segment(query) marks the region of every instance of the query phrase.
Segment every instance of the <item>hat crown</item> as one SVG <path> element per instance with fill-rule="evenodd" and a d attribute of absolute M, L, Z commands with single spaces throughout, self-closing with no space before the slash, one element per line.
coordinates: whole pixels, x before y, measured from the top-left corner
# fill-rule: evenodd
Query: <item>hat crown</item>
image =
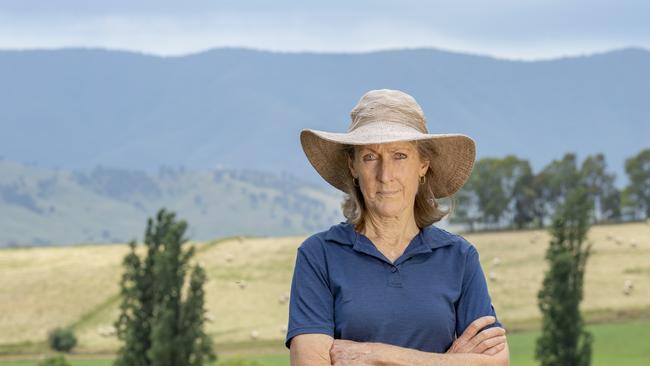
<path fill-rule="evenodd" d="M 426 126 L 426 119 L 422 110 L 416 100 L 412 96 L 401 91 L 388 89 L 379 89 L 377 90 L 372 90 L 363 95 L 355 107 L 351 110 L 351 122 L 348 132 L 369 124 L 379 122 L 393 122 L 402 124 L 417 130 L 423 133 L 428 133 Z"/>

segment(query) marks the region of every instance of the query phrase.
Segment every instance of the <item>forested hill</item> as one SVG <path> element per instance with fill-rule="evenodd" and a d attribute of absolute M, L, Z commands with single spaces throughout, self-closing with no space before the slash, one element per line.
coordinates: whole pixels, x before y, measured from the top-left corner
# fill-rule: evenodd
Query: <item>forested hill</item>
<path fill-rule="evenodd" d="M 298 140 L 299 129 L 307 127 L 335 131 L 347 130 L 350 110 L 365 91 L 375 88 L 397 88 L 413 94 L 424 108 L 431 132 L 459 132 L 476 138 L 479 157 L 513 154 L 530 161 L 536 170 L 567 152 L 575 152 L 581 157 L 602 151 L 615 174 L 619 188 L 626 182 L 623 171 L 624 159 L 647 147 L 650 134 L 650 52 L 642 49 L 625 49 L 594 55 L 533 62 L 506 61 L 482 56 L 453 53 L 432 49 L 412 49 L 350 54 L 278 53 L 244 49 L 225 48 L 179 57 L 161 57 L 117 51 L 78 49 L 31 51 L 0 51 L 0 110 L 0 153 L 5 159 L 67 169 L 90 169 L 100 165 L 154 172 L 159 165 L 209 169 L 219 167 L 291 173 L 301 179 L 319 184 L 320 180 L 301 153 Z"/>

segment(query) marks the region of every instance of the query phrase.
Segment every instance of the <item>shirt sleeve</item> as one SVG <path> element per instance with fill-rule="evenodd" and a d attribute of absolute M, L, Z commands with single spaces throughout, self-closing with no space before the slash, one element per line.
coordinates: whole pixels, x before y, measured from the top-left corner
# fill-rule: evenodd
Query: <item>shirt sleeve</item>
<path fill-rule="evenodd" d="M 293 337 L 300 334 L 311 333 L 320 333 L 334 336 L 333 296 L 329 286 L 328 274 L 323 249 L 317 238 L 308 238 L 298 249 L 291 286 L 289 309 L 289 316 L 285 346 L 289 348 Z"/>
<path fill-rule="evenodd" d="M 456 314 L 456 336 L 459 337 L 469 325 L 475 320 L 481 317 L 490 315 L 496 317 L 496 322 L 486 326 L 481 330 L 493 327 L 503 327 L 498 319 L 489 294 L 484 273 L 480 265 L 478 252 L 473 245 L 470 245 L 466 259 L 464 270 L 461 293 L 460 297 L 455 306 Z"/>

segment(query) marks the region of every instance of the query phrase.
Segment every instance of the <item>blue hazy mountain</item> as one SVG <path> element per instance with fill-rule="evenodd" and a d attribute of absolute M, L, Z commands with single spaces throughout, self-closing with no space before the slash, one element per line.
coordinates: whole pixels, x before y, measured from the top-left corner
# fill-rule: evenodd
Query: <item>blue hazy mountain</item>
<path fill-rule="evenodd" d="M 161 166 L 156 173 L 98 166 L 87 172 L 45 168 L 6 160 L 0 161 L 0 246 L 49 245 L 80 243 L 102 243 L 125 242 L 131 239 L 142 240 L 147 218 L 152 217 L 163 206 L 189 223 L 188 235 L 191 240 L 207 240 L 227 236 L 303 235 L 324 229 L 343 220 L 340 210 L 341 195 L 304 182 L 295 176 L 274 174 L 238 169 L 187 170 L 183 168 Z"/>
<path fill-rule="evenodd" d="M 570 151 L 578 153 L 579 160 L 589 154 L 603 151 L 621 186 L 624 159 L 650 145 L 650 52 L 642 49 L 624 49 L 596 55 L 530 62 L 511 61 L 428 49 L 397 50 L 355 54 L 277 53 L 244 49 L 225 48 L 179 57 L 161 57 L 118 51 L 83 49 L 0 52 L 0 155 L 7 159 L 50 167 L 89 170 L 98 165 L 153 172 L 161 165 L 207 168 L 217 167 L 289 173 L 307 181 L 321 183 L 301 151 L 298 136 L 301 127 L 345 132 L 349 123 L 349 112 L 366 90 L 378 88 L 397 88 L 413 94 L 423 107 L 431 133 L 465 133 L 476 139 L 479 157 L 512 154 L 529 159 L 536 169 Z"/>

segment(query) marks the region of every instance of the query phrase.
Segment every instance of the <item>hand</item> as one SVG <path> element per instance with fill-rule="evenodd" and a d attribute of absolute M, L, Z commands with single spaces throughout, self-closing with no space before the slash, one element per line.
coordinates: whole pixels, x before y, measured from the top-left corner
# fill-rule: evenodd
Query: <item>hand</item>
<path fill-rule="evenodd" d="M 498 327 L 494 327 L 484 330 L 477 334 L 478 331 L 486 326 L 495 322 L 497 320 L 492 316 L 486 316 L 477 319 L 470 324 L 460 337 L 456 339 L 446 353 L 474 353 L 494 355 L 504 349 L 506 340 L 505 333 L 505 329 Z"/>
<path fill-rule="evenodd" d="M 335 339 L 330 350 L 330 356 L 332 365 L 338 366 L 361 365 L 373 365 L 372 357 L 374 356 L 374 343 L 368 342 L 358 342 L 347 340 Z"/>

